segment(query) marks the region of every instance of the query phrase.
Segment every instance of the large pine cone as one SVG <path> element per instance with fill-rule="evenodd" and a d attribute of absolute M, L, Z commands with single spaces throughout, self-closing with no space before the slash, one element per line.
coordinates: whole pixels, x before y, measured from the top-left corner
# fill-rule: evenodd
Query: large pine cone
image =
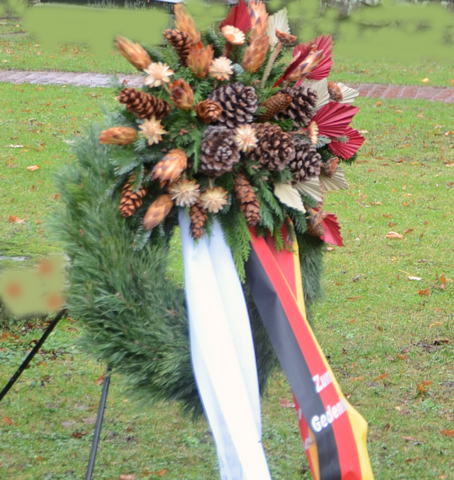
<path fill-rule="evenodd" d="M 201 152 L 199 168 L 200 172 L 212 177 L 218 177 L 227 172 L 232 171 L 234 165 L 240 161 L 240 154 L 234 136 L 234 132 L 224 127 L 217 127 L 211 126 L 205 130 L 201 146 Z"/>
<path fill-rule="evenodd" d="M 314 109 L 316 105 L 318 95 L 317 92 L 306 87 L 284 87 L 279 93 L 291 95 L 293 99 L 288 108 L 284 110 L 276 116 L 277 119 L 284 120 L 288 118 L 292 118 L 295 126 L 298 128 L 301 126 L 307 126 L 315 113 Z"/>
<path fill-rule="evenodd" d="M 322 160 L 320 155 L 312 144 L 304 140 L 297 138 L 293 138 L 296 152 L 294 160 L 291 161 L 289 166 L 296 181 L 303 182 L 320 175 Z"/>
<path fill-rule="evenodd" d="M 190 207 L 191 229 L 193 239 L 200 239 L 204 232 L 205 226 L 208 216 L 206 211 L 203 207 L 199 198 L 196 203 Z"/>
<path fill-rule="evenodd" d="M 168 29 L 163 32 L 164 38 L 172 45 L 178 55 L 180 62 L 182 66 L 187 66 L 187 60 L 189 53 L 190 48 L 193 44 L 193 40 L 188 33 L 182 31 L 176 30 L 172 30 Z"/>
<path fill-rule="evenodd" d="M 261 218 L 259 211 L 260 206 L 255 191 L 244 175 L 238 174 L 235 178 L 234 190 L 238 203 L 240 211 L 243 213 L 246 219 L 248 226 L 256 226 Z"/>
<path fill-rule="evenodd" d="M 118 98 L 121 104 L 125 104 L 127 109 L 132 113 L 137 115 L 140 118 L 150 119 L 153 115 L 157 119 L 161 119 L 170 114 L 171 108 L 170 104 L 166 101 L 158 98 L 154 96 L 133 88 L 125 88 L 119 93 Z"/>
<path fill-rule="evenodd" d="M 262 124 L 253 124 L 256 130 L 257 146 L 251 153 L 251 158 L 256 161 L 260 162 L 261 166 L 271 171 L 282 171 L 295 157 L 295 149 L 292 136 L 284 131 L 277 125 L 268 123 Z"/>
<path fill-rule="evenodd" d="M 209 98 L 221 105 L 223 111 L 217 121 L 217 124 L 225 126 L 232 129 L 241 124 L 252 122 L 254 114 L 258 107 L 258 98 L 254 88 L 251 86 L 245 86 L 238 82 L 237 83 L 225 85 L 213 91 Z"/>
<path fill-rule="evenodd" d="M 128 182 L 124 186 L 121 195 L 121 199 L 119 209 L 122 216 L 126 218 L 132 216 L 138 208 L 142 205 L 143 201 L 143 197 L 146 195 L 147 191 L 143 186 L 136 192 L 131 189 L 131 185 L 135 178 L 130 178 Z"/>

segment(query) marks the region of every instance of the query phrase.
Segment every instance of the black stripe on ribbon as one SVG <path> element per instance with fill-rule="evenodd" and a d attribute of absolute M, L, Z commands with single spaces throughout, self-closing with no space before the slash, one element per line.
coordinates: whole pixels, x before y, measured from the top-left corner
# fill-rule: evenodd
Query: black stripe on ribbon
<path fill-rule="evenodd" d="M 255 303 L 269 335 L 276 354 L 285 373 L 300 407 L 302 413 L 309 426 L 313 416 L 327 414 L 320 395 L 316 392 L 311 373 L 288 319 L 280 299 L 257 253 L 253 248 L 246 266 L 246 276 Z M 341 470 L 338 452 L 333 428 L 330 424 L 318 432 L 313 432 L 316 439 L 319 462 L 320 480 L 341 480 Z"/>

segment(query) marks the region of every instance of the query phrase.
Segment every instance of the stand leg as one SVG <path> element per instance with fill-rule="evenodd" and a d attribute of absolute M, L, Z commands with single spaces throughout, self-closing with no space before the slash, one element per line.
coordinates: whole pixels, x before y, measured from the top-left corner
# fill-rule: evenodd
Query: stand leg
<path fill-rule="evenodd" d="M 92 478 L 95 462 L 99 441 L 107 397 L 110 381 L 110 367 L 108 366 L 106 370 L 98 411 L 92 443 L 88 465 L 85 480 L 92 480 Z"/>
<path fill-rule="evenodd" d="M 9 381 L 3 389 L 0 394 L 0 401 L 3 399 L 23 372 L 27 367 L 33 358 L 39 350 L 47 338 L 64 315 L 67 311 L 63 308 L 57 315 L 48 327 L 40 339 L 28 355 L 16 372 Z"/>

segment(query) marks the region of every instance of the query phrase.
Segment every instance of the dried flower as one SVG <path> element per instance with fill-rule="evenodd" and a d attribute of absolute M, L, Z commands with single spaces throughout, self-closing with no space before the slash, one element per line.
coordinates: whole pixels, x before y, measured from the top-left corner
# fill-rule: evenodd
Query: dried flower
<path fill-rule="evenodd" d="M 242 66 L 248 73 L 253 73 L 257 72 L 264 62 L 266 58 L 266 56 L 269 46 L 269 39 L 267 35 L 261 35 L 261 36 L 254 38 L 250 44 L 245 51 L 242 62 Z"/>
<path fill-rule="evenodd" d="M 148 144 L 150 145 L 159 143 L 162 139 L 162 135 L 168 132 L 162 127 L 160 120 L 157 120 L 154 116 L 150 119 L 144 121 L 142 125 L 139 126 L 142 135 L 148 140 Z"/>
<path fill-rule="evenodd" d="M 193 107 L 194 101 L 194 97 L 193 92 L 189 84 L 185 80 L 181 79 L 174 80 L 169 86 L 171 93 L 171 99 L 174 104 L 180 109 L 185 110 L 189 110 Z"/>
<path fill-rule="evenodd" d="M 285 32 L 278 29 L 276 29 L 275 32 L 277 37 L 282 44 L 286 45 L 290 45 L 296 41 L 297 37 L 288 33 Z"/>
<path fill-rule="evenodd" d="M 200 186 L 194 181 L 185 179 L 173 184 L 168 188 L 169 193 L 177 206 L 182 207 L 191 206 L 196 203 L 197 200 L 200 196 Z"/>
<path fill-rule="evenodd" d="M 307 131 L 308 137 L 312 144 L 315 145 L 317 144 L 318 140 L 319 127 L 315 121 L 311 121 L 307 129 Z"/>
<path fill-rule="evenodd" d="M 144 81 L 144 84 L 153 87 L 157 87 L 164 84 L 169 82 L 171 77 L 174 73 L 168 65 L 167 65 L 160 62 L 156 63 L 152 63 L 144 70 L 148 74 Z"/>
<path fill-rule="evenodd" d="M 152 176 L 153 180 L 159 180 L 162 187 L 168 180 L 170 183 L 177 181 L 181 174 L 186 169 L 187 163 L 187 154 L 182 150 L 177 148 L 169 151 L 154 167 L 152 171 Z"/>
<path fill-rule="evenodd" d="M 200 43 L 191 46 L 187 59 L 187 64 L 190 69 L 197 77 L 202 78 L 206 78 L 208 74 L 209 65 L 211 64 L 214 54 L 212 45 L 208 45 L 205 49 L 202 42 L 198 42 Z"/>
<path fill-rule="evenodd" d="M 218 213 L 228 202 L 227 198 L 229 193 L 221 187 L 208 188 L 200 197 L 200 200 L 204 209 L 212 213 Z"/>
<path fill-rule="evenodd" d="M 250 41 L 266 33 L 268 24 L 268 14 L 264 2 L 257 0 L 251 0 L 248 4 L 248 10 L 250 14 L 251 22 L 251 26 Z"/>
<path fill-rule="evenodd" d="M 245 40 L 245 35 L 243 31 L 238 28 L 231 25 L 225 25 L 221 30 L 222 33 L 228 43 L 235 45 L 239 45 L 244 44 Z"/>
<path fill-rule="evenodd" d="M 220 57 L 213 60 L 209 67 L 209 71 L 212 77 L 220 81 L 229 80 L 231 75 L 233 74 L 233 68 L 231 60 L 226 57 Z"/>
<path fill-rule="evenodd" d="M 99 143 L 102 144 L 128 145 L 132 143 L 136 140 L 137 136 L 137 132 L 134 128 L 128 127 L 113 127 L 108 129 L 101 132 L 99 138 Z"/>
<path fill-rule="evenodd" d="M 187 11 L 182 3 L 180 3 L 175 5 L 174 9 L 175 17 L 175 25 L 177 30 L 187 33 L 192 39 L 195 44 L 201 41 L 200 32 L 199 32 L 191 15 Z"/>
<path fill-rule="evenodd" d="M 165 217 L 169 214 L 173 206 L 173 202 L 170 196 L 166 194 L 161 195 L 151 204 L 146 213 L 143 220 L 144 230 L 150 230 L 154 228 L 162 222 Z"/>
<path fill-rule="evenodd" d="M 249 124 L 244 124 L 236 128 L 235 135 L 235 141 L 240 151 L 249 152 L 253 150 L 257 145 L 258 140 L 255 134 L 255 129 Z"/>
<path fill-rule="evenodd" d="M 139 70 L 144 70 L 151 64 L 151 60 L 147 52 L 143 48 L 140 44 L 132 42 L 132 41 L 122 36 L 117 35 L 115 43 L 116 46 L 120 52 L 126 59 L 130 63 Z"/>

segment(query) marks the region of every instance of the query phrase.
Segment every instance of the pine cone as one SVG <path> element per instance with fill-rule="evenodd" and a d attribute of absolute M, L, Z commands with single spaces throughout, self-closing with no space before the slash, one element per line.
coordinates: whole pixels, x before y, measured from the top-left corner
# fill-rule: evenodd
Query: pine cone
<path fill-rule="evenodd" d="M 208 216 L 206 211 L 203 207 L 201 203 L 200 198 L 195 204 L 190 207 L 191 228 L 193 239 L 199 239 L 203 236 L 205 226 Z"/>
<path fill-rule="evenodd" d="M 190 47 L 194 44 L 192 39 L 188 33 L 177 30 L 172 30 L 168 29 L 163 32 L 164 38 L 170 43 L 175 50 L 179 58 L 180 62 L 182 66 L 187 66 L 187 60 L 189 53 Z"/>
<path fill-rule="evenodd" d="M 307 126 L 315 113 L 314 110 L 317 100 L 317 92 L 306 87 L 285 87 L 279 92 L 282 94 L 288 94 L 292 96 L 293 100 L 287 108 L 275 117 L 279 120 L 284 120 L 290 117 L 293 119 L 295 127 L 299 128 L 301 126 Z"/>
<path fill-rule="evenodd" d="M 166 101 L 133 88 L 124 88 L 119 94 L 118 99 L 121 103 L 126 105 L 127 110 L 136 115 L 140 118 L 144 118 L 148 119 L 154 116 L 158 119 L 161 119 L 170 114 L 171 108 L 170 104 Z"/>
<path fill-rule="evenodd" d="M 227 172 L 232 171 L 234 165 L 240 161 L 240 154 L 235 141 L 234 132 L 224 127 L 216 127 L 210 126 L 205 130 L 201 146 L 201 152 L 199 168 L 200 172 L 212 177 L 218 177 Z"/>
<path fill-rule="evenodd" d="M 252 151 L 251 156 L 252 160 L 260 162 L 261 166 L 271 171 L 282 171 L 295 157 L 295 147 L 293 143 L 293 139 L 291 135 L 285 132 L 277 125 L 268 123 L 254 125 L 256 129 L 257 147 Z"/>
<path fill-rule="evenodd" d="M 243 174 L 238 174 L 235 178 L 234 190 L 238 203 L 240 211 L 244 214 L 248 225 L 252 227 L 257 225 L 261 218 L 259 211 L 260 207 L 255 191 L 251 185 Z"/>
<path fill-rule="evenodd" d="M 134 177 L 130 177 L 127 183 L 125 184 L 121 193 L 121 199 L 119 209 L 122 216 L 126 218 L 132 216 L 138 208 L 142 205 L 143 201 L 143 197 L 146 195 L 147 191 L 142 185 L 136 193 L 132 190 L 131 186 L 134 180 Z"/>
<path fill-rule="evenodd" d="M 291 95 L 283 93 L 279 93 L 272 96 L 260 105 L 260 107 L 264 108 L 265 112 L 258 117 L 257 121 L 261 122 L 265 122 L 269 120 L 276 115 L 289 107 L 293 100 L 293 98 Z"/>
<path fill-rule="evenodd" d="M 312 144 L 299 138 L 294 138 L 293 140 L 296 152 L 294 160 L 290 162 L 289 166 L 296 181 L 301 182 L 309 180 L 319 175 L 320 175 L 322 161 L 320 155 Z"/>
<path fill-rule="evenodd" d="M 222 107 L 217 102 L 209 100 L 205 100 L 200 102 L 196 106 L 196 113 L 199 119 L 205 123 L 210 123 L 218 120 L 222 112 Z"/>
<path fill-rule="evenodd" d="M 240 124 L 249 123 L 253 121 L 253 114 L 258 108 L 257 103 L 258 99 L 254 88 L 250 86 L 247 87 L 237 81 L 235 84 L 227 84 L 212 92 L 208 99 L 214 101 L 221 105 L 223 111 L 216 123 L 225 126 L 229 128 L 233 128 Z"/>

